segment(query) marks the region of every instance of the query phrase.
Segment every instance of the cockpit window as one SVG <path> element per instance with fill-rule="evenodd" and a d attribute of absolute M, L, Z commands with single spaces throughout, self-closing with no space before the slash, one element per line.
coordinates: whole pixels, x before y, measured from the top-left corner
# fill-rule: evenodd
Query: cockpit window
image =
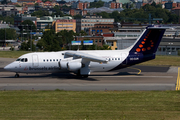
<path fill-rule="evenodd" d="M 19 58 L 15 61 L 20 61 L 22 59 Z"/>
<path fill-rule="evenodd" d="M 25 62 L 28 62 L 28 60 L 29 59 L 25 58 Z"/>
<path fill-rule="evenodd" d="M 26 58 L 19 58 L 15 61 L 27 62 L 28 62 L 28 59 Z"/>
<path fill-rule="evenodd" d="M 24 62 L 24 58 L 23 59 L 22 57 L 21 62 Z"/>

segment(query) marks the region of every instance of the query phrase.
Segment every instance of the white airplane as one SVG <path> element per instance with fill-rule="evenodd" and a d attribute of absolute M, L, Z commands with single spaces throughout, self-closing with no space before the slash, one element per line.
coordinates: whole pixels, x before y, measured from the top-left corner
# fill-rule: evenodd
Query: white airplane
<path fill-rule="evenodd" d="M 16 72 L 15 77 L 19 77 L 19 73 L 46 73 L 63 72 L 67 71 L 68 72 L 72 72 L 83 77 L 87 77 L 89 76 L 91 72 L 102 71 L 109 71 L 123 68 L 137 64 L 146 61 L 150 60 L 155 59 L 155 54 L 159 45 L 160 42 L 167 27 L 162 27 L 158 25 L 153 25 L 146 27 L 146 28 L 132 46 L 123 50 L 94 50 L 88 51 L 90 50 L 78 51 L 71 51 L 49 52 L 39 52 L 29 53 L 21 56 L 15 61 L 4 67 L 4 69 L 12 72 Z"/>

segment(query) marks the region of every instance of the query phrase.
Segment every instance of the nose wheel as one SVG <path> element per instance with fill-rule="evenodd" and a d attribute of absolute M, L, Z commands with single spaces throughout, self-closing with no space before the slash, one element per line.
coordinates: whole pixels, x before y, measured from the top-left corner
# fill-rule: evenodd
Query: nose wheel
<path fill-rule="evenodd" d="M 17 72 L 15 75 L 15 78 L 19 78 L 19 74 Z"/>

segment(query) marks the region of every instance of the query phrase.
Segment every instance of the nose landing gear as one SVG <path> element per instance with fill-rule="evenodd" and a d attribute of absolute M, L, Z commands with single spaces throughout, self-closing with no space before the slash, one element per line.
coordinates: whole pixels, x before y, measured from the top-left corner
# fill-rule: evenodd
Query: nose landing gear
<path fill-rule="evenodd" d="M 19 74 L 17 72 L 15 75 L 15 78 L 19 78 Z"/>

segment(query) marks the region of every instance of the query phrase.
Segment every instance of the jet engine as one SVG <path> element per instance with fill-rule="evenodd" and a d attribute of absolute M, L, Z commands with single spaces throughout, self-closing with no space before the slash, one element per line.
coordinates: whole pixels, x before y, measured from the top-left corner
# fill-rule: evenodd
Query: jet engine
<path fill-rule="evenodd" d="M 66 61 L 60 61 L 59 64 L 60 69 L 67 69 L 67 66 L 68 62 Z"/>
<path fill-rule="evenodd" d="M 68 62 L 67 65 L 67 69 L 70 71 L 76 71 L 82 68 L 82 64 L 79 62 Z"/>

